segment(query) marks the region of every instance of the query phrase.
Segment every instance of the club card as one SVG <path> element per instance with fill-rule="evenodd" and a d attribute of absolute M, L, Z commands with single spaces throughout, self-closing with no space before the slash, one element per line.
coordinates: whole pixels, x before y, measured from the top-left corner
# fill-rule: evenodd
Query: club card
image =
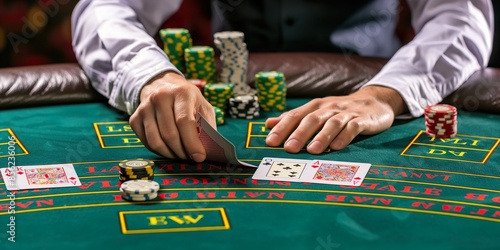
<path fill-rule="evenodd" d="M 3 179 L 8 190 L 18 190 L 31 189 L 46 188 L 69 187 L 81 186 L 80 181 L 72 164 L 55 164 L 53 165 L 21 166 L 17 166 L 13 168 L 4 168 L 0 169 Z"/>
<path fill-rule="evenodd" d="M 207 160 L 212 161 L 226 163 L 237 164 L 250 167 L 255 167 L 255 166 L 241 161 L 237 159 L 236 152 L 234 145 L 220 134 L 219 132 L 212 127 L 200 113 L 198 113 L 196 119 L 197 129 L 202 143 L 206 151 L 207 155 Z"/>
<path fill-rule="evenodd" d="M 304 170 L 311 161 L 307 160 L 294 159 L 280 158 L 266 157 L 262 159 L 262 160 L 253 176 L 253 179 L 264 180 L 273 180 L 290 181 L 294 181 L 298 182 L 301 180 Z"/>
<path fill-rule="evenodd" d="M 301 180 L 305 182 L 329 184 L 335 185 L 354 186 L 360 186 L 369 170 L 371 164 L 366 163 L 344 162 L 337 161 L 317 160 L 313 160 L 311 164 L 305 169 L 303 174 Z"/>

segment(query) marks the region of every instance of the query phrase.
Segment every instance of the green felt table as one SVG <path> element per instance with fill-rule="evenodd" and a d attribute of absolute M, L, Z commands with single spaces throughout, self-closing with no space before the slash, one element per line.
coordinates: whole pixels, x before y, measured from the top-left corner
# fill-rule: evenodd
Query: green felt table
<path fill-rule="evenodd" d="M 371 169 L 360 187 L 252 180 L 253 168 L 215 163 L 198 164 L 164 159 L 146 150 L 128 125 L 126 117 L 102 103 L 86 103 L 17 109 L 0 111 L 0 166 L 6 167 L 12 159 L 7 157 L 9 137 L 16 136 L 15 166 L 73 163 L 82 183 L 81 187 L 23 190 L 15 193 L 15 207 L 10 206 L 11 197 L 0 179 L 0 249 L 195 249 L 420 249 L 425 248 L 448 249 L 492 249 L 498 247 L 500 232 L 500 155 L 497 148 L 500 141 L 499 115 L 459 111 L 458 120 L 459 135 L 452 139 L 436 139 L 425 136 L 423 118 L 397 121 L 389 130 L 377 135 L 359 137 L 344 150 L 313 155 L 307 153 L 289 154 L 281 148 L 268 148 L 263 141 L 268 131 L 264 126 L 265 119 L 279 113 L 264 113 L 261 118 L 253 120 L 226 119 L 226 123 L 217 129 L 235 145 L 238 157 L 243 161 L 256 165 L 265 156 L 306 159 L 321 159 L 372 163 Z M 155 179 L 161 186 L 159 197 L 155 201 L 131 202 L 122 200 L 119 191 L 118 162 L 132 158 L 152 159 L 155 163 Z M 288 108 L 297 107 L 307 99 L 288 100 Z M 15 226 L 8 226 L 14 220 Z"/>

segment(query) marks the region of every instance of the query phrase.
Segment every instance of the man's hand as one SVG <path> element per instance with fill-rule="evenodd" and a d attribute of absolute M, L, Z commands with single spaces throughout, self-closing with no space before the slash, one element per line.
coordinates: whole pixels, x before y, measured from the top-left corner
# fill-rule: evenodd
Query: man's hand
<path fill-rule="evenodd" d="M 206 156 L 206 152 L 199 138 L 196 128 L 196 115 L 199 111 L 215 129 L 216 127 L 214 109 L 205 99 L 198 88 L 176 73 L 172 72 L 168 72 L 158 76 L 145 85 L 140 94 L 141 103 L 135 112 L 130 118 L 130 123 L 134 131 L 145 146 L 151 151 L 169 158 L 191 159 L 197 162 L 201 162 L 205 160 Z"/>
<path fill-rule="evenodd" d="M 328 147 L 334 150 L 339 150 L 345 147 L 359 134 L 369 135 L 378 133 L 390 128 L 396 115 L 406 112 L 406 106 L 401 96 L 393 89 L 380 86 L 368 86 L 348 96 L 335 96 L 315 99 L 302 106 L 284 113 L 280 117 L 267 119 L 265 126 L 272 129 L 266 139 L 266 143 L 270 146 L 280 146 L 285 140 L 284 147 L 287 152 L 296 153 L 302 149 L 309 139 L 315 136 L 307 146 L 307 152 L 314 154 L 320 154 Z"/>

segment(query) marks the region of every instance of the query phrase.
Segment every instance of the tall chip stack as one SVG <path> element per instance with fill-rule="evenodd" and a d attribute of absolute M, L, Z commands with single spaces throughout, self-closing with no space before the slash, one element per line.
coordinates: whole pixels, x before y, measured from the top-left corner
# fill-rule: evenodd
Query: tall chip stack
<path fill-rule="evenodd" d="M 215 53 L 213 48 L 208 46 L 195 46 L 185 49 L 184 54 L 186 68 L 186 77 L 190 79 L 197 79 L 204 80 L 208 83 L 211 83 L 215 81 L 216 76 L 215 57 Z"/>
<path fill-rule="evenodd" d="M 234 87 L 234 96 L 236 96 L 252 94 L 253 90 L 249 86 L 246 81 L 248 57 L 248 51 L 244 42 L 244 33 L 235 31 L 225 31 L 223 32 L 218 32 L 214 34 L 214 45 L 221 51 L 220 59 L 222 64 L 222 68 L 219 77 L 219 81 L 232 84 Z"/>
<path fill-rule="evenodd" d="M 163 29 L 159 31 L 160 37 L 162 39 L 164 46 L 164 50 L 172 64 L 178 69 L 182 72 L 185 72 L 185 66 L 184 53 L 185 49 L 192 46 L 192 40 L 189 32 L 187 29 L 177 28 L 166 28 L 168 29 Z"/>
<path fill-rule="evenodd" d="M 259 104 L 261 110 L 266 111 L 283 111 L 286 107 L 286 92 L 287 92 L 284 73 L 276 71 L 260 71 L 255 76 L 255 84 L 257 91 L 257 95 Z"/>

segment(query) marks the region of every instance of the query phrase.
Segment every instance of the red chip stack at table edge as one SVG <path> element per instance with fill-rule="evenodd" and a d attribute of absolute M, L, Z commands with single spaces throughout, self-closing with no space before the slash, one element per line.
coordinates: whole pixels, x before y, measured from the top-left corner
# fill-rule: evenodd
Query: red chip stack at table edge
<path fill-rule="evenodd" d="M 433 137 L 440 138 L 451 138 L 456 136 L 457 132 L 457 109 L 453 106 L 445 104 L 436 104 L 438 105 L 427 106 L 424 111 L 426 128 L 426 134 Z"/>

